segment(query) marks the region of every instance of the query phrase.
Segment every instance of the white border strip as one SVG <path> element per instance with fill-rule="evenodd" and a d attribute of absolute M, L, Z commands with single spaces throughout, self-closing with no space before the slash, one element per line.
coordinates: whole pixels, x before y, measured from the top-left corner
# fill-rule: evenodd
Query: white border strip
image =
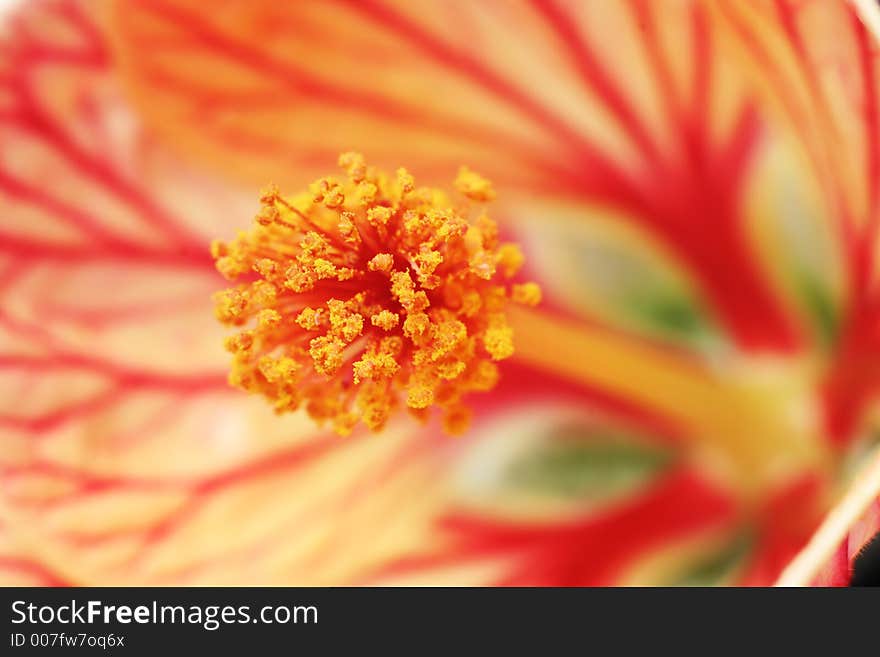
<path fill-rule="evenodd" d="M 776 582 L 776 586 L 809 586 L 821 568 L 829 562 L 834 553 L 845 539 L 850 528 L 864 515 L 871 503 L 880 498 L 880 452 L 875 452 L 872 459 L 837 506 L 831 510 L 822 524 L 805 547 L 786 568 Z"/>
<path fill-rule="evenodd" d="M 880 5 L 878 5 L 877 0 L 849 0 L 868 30 L 874 37 L 875 41 L 880 45 Z"/>

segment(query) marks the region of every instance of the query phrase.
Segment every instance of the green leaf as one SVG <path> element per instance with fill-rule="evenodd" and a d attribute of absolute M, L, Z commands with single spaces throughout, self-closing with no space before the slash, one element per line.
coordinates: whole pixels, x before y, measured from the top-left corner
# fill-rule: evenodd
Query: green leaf
<path fill-rule="evenodd" d="M 538 494 L 570 498 L 603 498 L 638 487 L 657 474 L 671 462 L 671 454 L 666 450 L 638 443 L 628 435 L 586 432 L 584 426 L 556 431 L 551 439 L 513 461 L 509 466 L 506 479 L 508 484 Z"/>
<path fill-rule="evenodd" d="M 660 337 L 688 343 L 698 343 L 710 340 L 713 332 L 704 312 L 687 296 L 660 289 L 653 289 L 626 296 L 621 302 L 621 310 L 629 316 L 633 322 L 647 331 Z"/>
<path fill-rule="evenodd" d="M 568 221 L 543 228 L 535 238 L 542 245 L 541 253 L 553 254 L 538 260 L 542 271 L 542 284 L 572 307 L 591 317 L 600 316 L 608 323 L 657 339 L 699 350 L 712 350 L 726 345 L 726 338 L 714 320 L 711 310 L 703 304 L 690 279 L 673 267 L 664 266 L 650 246 L 626 240 L 616 233 L 592 229 L 581 221 Z"/>
<path fill-rule="evenodd" d="M 661 339 L 697 346 L 720 338 L 706 310 L 691 293 L 684 288 L 682 283 L 667 273 L 651 268 L 634 254 L 606 246 L 602 248 L 585 249 L 580 253 L 578 272 L 585 285 L 590 285 L 605 302 L 630 327 Z"/>
<path fill-rule="evenodd" d="M 686 587 L 701 586 L 712 586 L 727 583 L 731 576 L 742 564 L 754 545 L 754 535 L 750 532 L 742 532 L 718 551 L 697 563 L 698 564 L 669 585 Z"/>
<path fill-rule="evenodd" d="M 829 348 L 836 343 L 839 332 L 839 325 L 840 321 L 839 312 L 828 289 L 814 276 L 804 273 L 798 278 L 801 296 L 811 317 L 814 324 L 817 328 L 823 346 Z"/>

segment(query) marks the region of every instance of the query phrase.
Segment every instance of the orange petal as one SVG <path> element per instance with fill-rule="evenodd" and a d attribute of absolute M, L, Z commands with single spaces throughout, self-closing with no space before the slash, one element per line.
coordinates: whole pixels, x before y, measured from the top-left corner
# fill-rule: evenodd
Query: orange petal
<path fill-rule="evenodd" d="M 430 179 L 466 163 L 498 182 L 501 193 L 564 195 L 590 205 L 612 205 L 630 222 L 653 235 L 691 272 L 709 304 L 743 348 L 792 351 L 801 345 L 804 335 L 756 252 L 740 202 L 771 137 L 764 111 L 751 98 L 749 78 L 730 62 L 716 26 L 700 2 L 658 6 L 652 3 L 484 3 L 454 7 L 375 0 L 314 5 L 263 2 L 230 4 L 206 16 L 194 2 L 115 3 L 109 14 L 118 57 L 132 98 L 168 142 L 229 174 L 260 181 L 295 175 L 340 150 L 356 148 L 386 166 L 405 161 Z M 541 222 L 533 220 L 529 229 L 540 231 Z"/>
<path fill-rule="evenodd" d="M 429 442 L 412 442 L 407 431 L 389 432 L 384 441 L 327 441 L 301 418 L 278 420 L 258 402 L 235 393 L 226 383 L 222 333 L 212 319 L 211 293 L 220 283 L 210 261 L 208 236 L 231 229 L 252 212 L 252 193 L 221 184 L 170 155 L 125 103 L 102 35 L 83 2 L 29 4 L 9 18 L 13 26 L 0 43 L 0 139 L 4 145 L 0 166 L 0 290 L 0 430 L 5 438 L 0 464 L 0 574 L 4 583 L 98 584 L 342 582 L 391 553 L 424 541 L 440 498 L 430 485 L 431 462 L 417 457 Z M 370 548 L 353 545 L 346 537 L 376 534 Z M 378 531 L 375 519 L 394 516 L 398 525 Z M 417 501 L 393 514 L 401 498 Z"/>

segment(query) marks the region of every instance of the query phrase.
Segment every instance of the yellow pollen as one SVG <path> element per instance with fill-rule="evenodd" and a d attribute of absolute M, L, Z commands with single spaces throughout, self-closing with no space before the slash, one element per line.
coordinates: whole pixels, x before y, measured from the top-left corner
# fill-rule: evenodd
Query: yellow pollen
<path fill-rule="evenodd" d="M 393 212 L 391 208 L 381 206 L 369 208 L 367 211 L 367 218 L 369 223 L 374 226 L 384 226 L 391 219 Z"/>
<path fill-rule="evenodd" d="M 393 255 L 386 253 L 379 253 L 368 262 L 368 270 L 373 271 L 390 272 L 393 265 Z"/>
<path fill-rule="evenodd" d="M 400 168 L 393 177 L 370 167 L 359 153 L 343 153 L 338 160 L 345 178 L 322 177 L 301 194 L 284 197 L 274 185 L 263 190 L 253 225 L 228 242 L 214 241 L 210 249 L 218 270 L 230 281 L 245 281 L 215 294 L 216 316 L 221 322 L 240 329 L 223 343 L 232 356 L 231 385 L 265 396 L 279 413 L 303 409 L 318 422 L 327 422 L 338 434 L 347 435 L 361 422 L 373 432 L 383 428 L 395 410 L 407 406 L 415 417 L 425 419 L 431 406 L 442 409 L 444 430 L 455 435 L 467 429 L 471 412 L 463 401 L 468 394 L 492 390 L 500 375 L 495 362 L 513 355 L 513 332 L 506 320 L 506 307 L 512 302 L 535 306 L 542 295 L 537 284 L 512 282 L 524 259 L 516 244 L 499 244 L 497 225 L 485 214 L 469 218 L 469 202 L 454 203 L 441 190 L 417 187 L 412 174 Z M 487 202 L 496 196 L 490 182 L 463 166 L 455 182 L 455 190 L 472 201 Z"/>
<path fill-rule="evenodd" d="M 525 259 L 518 245 L 510 243 L 504 243 L 498 249 L 498 266 L 505 277 L 509 278 L 515 276 L 524 263 Z"/>
<path fill-rule="evenodd" d="M 398 187 L 401 197 L 413 191 L 415 187 L 414 177 L 404 168 L 399 168 L 396 173 Z"/>
<path fill-rule="evenodd" d="M 496 315 L 491 318 L 483 339 L 486 349 L 494 360 L 502 360 L 511 356 L 513 352 L 512 329 L 507 325 L 506 320 L 503 315 Z"/>
<path fill-rule="evenodd" d="M 338 162 L 339 166 L 344 169 L 353 183 L 359 183 L 363 181 L 367 173 L 367 169 L 364 157 L 360 153 L 348 152 L 340 155 Z"/>
<path fill-rule="evenodd" d="M 382 311 L 371 316 L 371 321 L 372 325 L 383 329 L 389 331 L 397 326 L 399 322 L 399 317 L 398 315 L 387 310 L 382 310 Z"/>
<path fill-rule="evenodd" d="M 512 297 L 515 302 L 525 305 L 531 306 L 535 306 L 540 303 L 542 296 L 540 287 L 536 284 L 532 282 L 520 285 L 513 285 L 512 290 Z"/>
<path fill-rule="evenodd" d="M 462 166 L 455 181 L 455 186 L 457 190 L 470 199 L 483 202 L 494 200 L 496 195 L 491 182 L 471 170 L 467 166 Z"/>

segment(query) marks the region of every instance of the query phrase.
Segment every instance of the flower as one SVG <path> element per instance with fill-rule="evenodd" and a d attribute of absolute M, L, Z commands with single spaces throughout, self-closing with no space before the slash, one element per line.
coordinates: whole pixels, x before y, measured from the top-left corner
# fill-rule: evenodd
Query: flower
<path fill-rule="evenodd" d="M 0 48 L 0 217 L 2 426 L 8 437 L 0 463 L 0 566 L 5 581 L 92 584 L 331 584 L 381 581 L 467 584 L 772 583 L 847 488 L 846 465 L 868 444 L 876 419 L 875 351 L 876 80 L 872 25 L 847 3 L 624 2 L 614 3 L 398 3 L 391 0 L 327 3 L 231 2 L 206 15 L 199 3 L 176 0 L 94 3 L 52 0 L 28 3 L 7 18 Z M 275 417 L 264 402 L 228 389 L 221 328 L 211 319 L 210 294 L 221 286 L 206 246 L 212 237 L 233 232 L 266 179 L 293 190 L 351 147 L 386 169 L 404 161 L 418 179 L 437 186 L 465 162 L 491 179 L 498 196 L 491 214 L 528 256 L 527 277 L 541 282 L 541 306 L 507 310 L 517 345 L 492 393 L 473 396 L 473 424 L 463 440 L 448 441 L 431 421 L 420 430 L 391 417 L 380 439 L 333 440 L 297 412 Z"/>
<path fill-rule="evenodd" d="M 535 306 L 541 298 L 536 283 L 500 285 L 500 279 L 512 279 L 524 262 L 517 245 L 498 242 L 498 226 L 484 214 L 468 222 L 469 207 L 452 208 L 442 191 L 415 187 L 414 178 L 401 168 L 394 179 L 366 165 L 362 155 L 347 152 L 338 159 L 349 175 L 346 184 L 327 176 L 315 182 L 308 193 L 287 201 L 274 187 L 264 191 L 254 227 L 229 243 L 215 242 L 213 250 L 218 270 L 231 281 L 256 271 L 259 279 L 216 294 L 217 316 L 225 324 L 238 325 L 256 319 L 256 326 L 227 339 L 226 346 L 235 356 L 229 382 L 244 390 L 262 394 L 272 401 L 277 412 L 294 411 L 304 404 L 309 415 L 319 421 L 330 420 L 338 433 L 348 435 L 360 419 L 374 432 L 383 429 L 403 390 L 408 408 L 418 414 L 435 404 L 444 408 L 444 427 L 450 434 L 465 431 L 470 417 L 461 397 L 470 392 L 491 390 L 498 380 L 497 362 L 513 354 L 512 332 L 504 311 L 509 300 Z M 482 203 L 495 197 L 490 183 L 464 167 L 455 183 L 465 198 Z"/>

